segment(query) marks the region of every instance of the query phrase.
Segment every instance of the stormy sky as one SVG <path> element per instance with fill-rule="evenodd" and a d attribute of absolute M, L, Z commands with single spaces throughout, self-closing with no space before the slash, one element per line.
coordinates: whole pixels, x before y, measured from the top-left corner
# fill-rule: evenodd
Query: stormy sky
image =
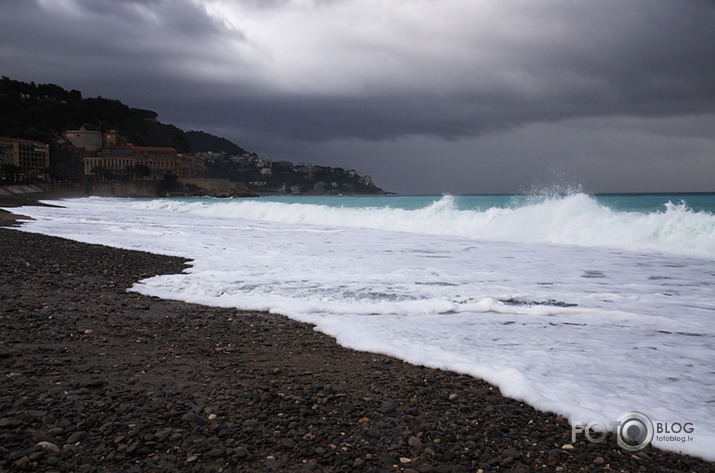
<path fill-rule="evenodd" d="M 378 186 L 400 193 L 507 193 L 580 186 L 590 192 L 715 191 L 715 1 L 705 0 L 0 0 L 0 73 L 17 80 L 52 83 L 93 96 L 116 98 L 131 106 L 156 110 L 162 122 L 214 133 L 268 158 L 344 167 L 372 176 Z"/>

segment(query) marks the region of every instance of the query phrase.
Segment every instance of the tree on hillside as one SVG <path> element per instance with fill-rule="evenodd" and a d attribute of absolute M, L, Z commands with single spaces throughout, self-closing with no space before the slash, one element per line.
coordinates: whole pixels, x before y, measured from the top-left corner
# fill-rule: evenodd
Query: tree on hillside
<path fill-rule="evenodd" d="M 130 166 L 128 170 L 129 171 L 129 175 L 136 179 L 142 179 L 151 175 L 151 169 L 147 166 L 143 164 L 137 164 L 139 165 Z"/>
<path fill-rule="evenodd" d="M 99 166 L 95 166 L 90 169 L 91 173 L 95 175 L 96 180 L 109 180 L 114 177 L 111 171 L 106 168 Z"/>
<path fill-rule="evenodd" d="M 81 92 L 74 90 L 68 91 L 56 84 L 44 84 L 26 83 L 3 76 L 0 81 L 0 136 L 35 140 L 50 143 L 65 131 L 83 126 L 96 129 L 114 129 L 126 136 L 130 142 L 140 146 L 162 146 L 175 148 L 180 152 L 190 152 L 191 148 L 182 130 L 172 125 L 163 124 L 157 121 L 158 114 L 154 111 L 130 107 L 117 100 L 106 99 L 101 97 L 83 99 Z"/>
<path fill-rule="evenodd" d="M 205 152 L 224 153 L 230 155 L 243 155 L 249 152 L 234 143 L 224 138 L 200 131 L 189 131 L 184 133 L 189 144 L 194 152 Z"/>

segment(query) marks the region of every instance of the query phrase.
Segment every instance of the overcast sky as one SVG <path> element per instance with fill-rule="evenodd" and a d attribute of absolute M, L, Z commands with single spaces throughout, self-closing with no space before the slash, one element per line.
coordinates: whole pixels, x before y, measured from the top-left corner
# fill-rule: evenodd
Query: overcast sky
<path fill-rule="evenodd" d="M 400 193 L 465 193 L 522 192 L 557 185 L 581 186 L 589 192 L 715 191 L 715 0 L 0 0 L 0 73 L 17 80 L 54 83 L 93 96 L 116 98 L 131 106 L 157 111 L 160 121 L 216 134 L 268 158 L 344 167 L 372 176 L 378 186 Z"/>

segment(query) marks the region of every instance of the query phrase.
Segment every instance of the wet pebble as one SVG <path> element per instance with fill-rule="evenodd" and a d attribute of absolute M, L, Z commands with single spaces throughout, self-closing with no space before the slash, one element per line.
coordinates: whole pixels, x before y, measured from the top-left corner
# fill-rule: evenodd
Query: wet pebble
<path fill-rule="evenodd" d="M 589 471 L 607 466 L 614 471 L 646 471 L 655 464 L 661 472 L 693 471 L 715 473 L 712 463 L 654 449 L 635 455 L 624 454 L 615 444 L 594 447 L 582 442 L 569 443 L 571 428 L 564 418 L 536 411 L 518 401 L 503 398 L 497 389 L 471 377 L 410 365 L 383 356 L 345 350 L 311 327 L 273 314 L 204 307 L 150 298 L 125 290 L 140 280 L 159 274 L 180 274 L 187 266 L 183 259 L 102 247 L 0 229 L 0 341 L 0 362 L 6 370 L 0 391 L 0 471 L 130 471 L 214 473 L 219 471 L 430 472 L 528 471 L 533 464 L 545 471 Z"/>

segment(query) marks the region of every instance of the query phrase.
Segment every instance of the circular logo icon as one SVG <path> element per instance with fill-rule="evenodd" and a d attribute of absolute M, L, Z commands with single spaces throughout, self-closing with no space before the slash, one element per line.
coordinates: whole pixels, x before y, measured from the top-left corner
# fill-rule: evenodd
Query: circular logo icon
<path fill-rule="evenodd" d="M 637 451 L 643 449 L 652 441 L 654 434 L 654 429 L 652 421 L 644 414 L 636 411 L 631 411 L 621 415 L 618 419 L 619 423 L 615 431 L 618 445 L 625 450 L 632 451 Z"/>

